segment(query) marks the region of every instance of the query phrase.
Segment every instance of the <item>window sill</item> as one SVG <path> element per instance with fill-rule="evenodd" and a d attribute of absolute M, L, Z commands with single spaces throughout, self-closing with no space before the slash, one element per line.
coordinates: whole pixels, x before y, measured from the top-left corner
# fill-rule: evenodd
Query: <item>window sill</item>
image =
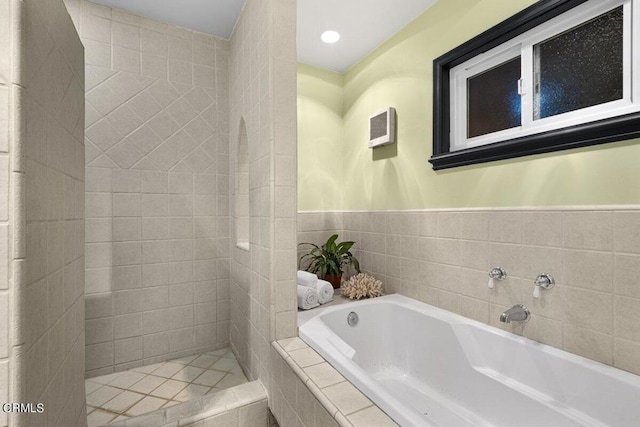
<path fill-rule="evenodd" d="M 640 137 L 640 112 L 583 124 L 570 127 L 481 146 L 450 152 L 445 152 L 433 155 L 429 160 L 434 170 L 438 170 L 500 160 L 582 147 L 636 138 Z"/>

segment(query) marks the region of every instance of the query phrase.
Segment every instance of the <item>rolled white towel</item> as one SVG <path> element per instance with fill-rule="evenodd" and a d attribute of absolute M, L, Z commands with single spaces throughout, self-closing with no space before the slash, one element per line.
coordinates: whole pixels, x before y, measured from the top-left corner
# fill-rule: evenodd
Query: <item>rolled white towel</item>
<path fill-rule="evenodd" d="M 333 286 L 328 282 L 324 280 L 318 280 L 315 286 L 315 288 L 318 294 L 318 302 L 321 304 L 325 304 L 333 299 L 334 291 Z"/>
<path fill-rule="evenodd" d="M 298 271 L 297 274 L 297 284 L 303 286 L 310 287 L 314 288 L 317 282 L 318 282 L 318 278 L 315 274 L 305 271 Z"/>
<path fill-rule="evenodd" d="M 307 310 L 318 306 L 318 294 L 315 288 L 298 285 L 297 288 L 297 295 L 298 307 L 304 310 Z"/>

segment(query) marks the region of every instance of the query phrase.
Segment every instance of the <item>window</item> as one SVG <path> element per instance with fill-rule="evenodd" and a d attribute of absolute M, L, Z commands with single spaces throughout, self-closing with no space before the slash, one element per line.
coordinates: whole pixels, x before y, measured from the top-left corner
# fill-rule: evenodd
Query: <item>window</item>
<path fill-rule="evenodd" d="M 631 41 L 640 39 L 640 0 L 545 1 L 536 4 L 434 61 L 434 153 L 430 161 L 438 169 L 595 144 L 640 136 L 640 89 L 632 85 L 632 81 L 640 81 L 640 45 Z"/>
<path fill-rule="evenodd" d="M 522 123 L 521 112 L 521 97 L 518 91 L 518 83 L 521 73 L 521 57 L 519 56 L 510 59 L 489 69 L 467 78 L 465 82 L 466 97 L 458 107 L 467 106 L 467 112 L 460 111 L 460 118 L 465 119 L 466 129 L 466 141 L 483 135 L 487 135 L 509 129 L 520 127 Z"/>

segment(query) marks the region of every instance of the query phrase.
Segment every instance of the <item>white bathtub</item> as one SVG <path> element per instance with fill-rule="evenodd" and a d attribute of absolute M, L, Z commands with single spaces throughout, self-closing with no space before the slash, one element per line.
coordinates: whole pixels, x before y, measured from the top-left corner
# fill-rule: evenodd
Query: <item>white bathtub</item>
<path fill-rule="evenodd" d="M 537 427 L 604 426 L 628 427 L 640 426 L 640 377 L 500 330 L 399 295 L 391 295 L 369 301 L 345 304 L 327 309 L 300 327 L 300 336 L 401 426 L 435 426 L 452 427 L 475 426 L 533 426 Z M 360 321 L 353 327 L 346 324 L 349 312 L 356 312 Z"/>

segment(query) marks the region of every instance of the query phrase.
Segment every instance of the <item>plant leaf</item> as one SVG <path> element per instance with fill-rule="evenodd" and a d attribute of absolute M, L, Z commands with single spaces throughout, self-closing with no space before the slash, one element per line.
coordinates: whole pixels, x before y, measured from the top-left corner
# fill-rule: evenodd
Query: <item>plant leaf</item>
<path fill-rule="evenodd" d="M 351 257 L 351 261 L 354 267 L 359 274 L 361 272 L 359 264 L 359 262 L 356 257 Z"/>
<path fill-rule="evenodd" d="M 336 251 L 339 254 L 343 254 L 349 252 L 349 251 L 354 244 L 356 242 L 349 241 L 345 241 L 338 244 Z"/>
<path fill-rule="evenodd" d="M 338 265 L 334 260 L 329 260 L 329 266 L 331 267 L 330 272 L 331 275 L 335 276 L 339 275 L 341 270 Z"/>
<path fill-rule="evenodd" d="M 337 240 L 338 236 L 339 235 L 335 234 L 328 239 L 325 245 L 326 248 L 332 252 L 335 252 L 335 241 Z"/>
<path fill-rule="evenodd" d="M 326 275 L 332 275 L 336 276 L 342 274 L 343 267 L 353 266 L 356 271 L 360 272 L 359 262 L 350 251 L 355 243 L 352 241 L 348 241 L 336 243 L 338 238 L 338 234 L 333 234 L 323 245 L 319 246 L 312 243 L 301 243 L 301 245 L 306 245 L 310 248 L 308 252 L 300 257 L 299 265 L 304 262 L 308 262 L 307 270 L 316 274 L 322 277 Z"/>

